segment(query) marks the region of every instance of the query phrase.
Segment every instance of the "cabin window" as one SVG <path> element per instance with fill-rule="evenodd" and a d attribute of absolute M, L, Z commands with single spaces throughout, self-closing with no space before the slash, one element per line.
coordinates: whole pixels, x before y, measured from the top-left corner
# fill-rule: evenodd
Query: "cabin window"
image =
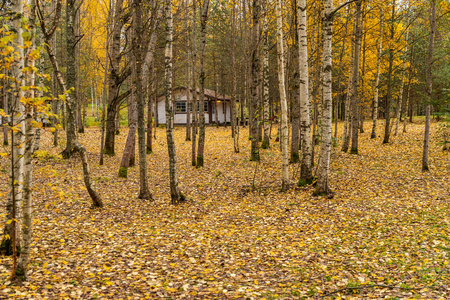
<path fill-rule="evenodd" d="M 186 113 L 187 111 L 186 106 L 186 102 L 176 102 L 176 113 Z"/>
<path fill-rule="evenodd" d="M 207 114 L 208 110 L 208 103 L 206 100 L 204 103 L 204 110 Z M 197 111 L 199 111 L 199 102 L 197 102 Z M 191 103 L 190 111 L 192 112 L 193 104 Z"/>

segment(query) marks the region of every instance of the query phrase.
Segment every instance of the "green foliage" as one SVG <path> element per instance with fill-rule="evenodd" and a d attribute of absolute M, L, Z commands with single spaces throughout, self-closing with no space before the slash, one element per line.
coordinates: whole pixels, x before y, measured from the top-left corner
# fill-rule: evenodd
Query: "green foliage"
<path fill-rule="evenodd" d="M 127 174 L 128 168 L 124 167 L 120 167 L 119 169 L 118 176 L 122 178 L 127 178 Z"/>

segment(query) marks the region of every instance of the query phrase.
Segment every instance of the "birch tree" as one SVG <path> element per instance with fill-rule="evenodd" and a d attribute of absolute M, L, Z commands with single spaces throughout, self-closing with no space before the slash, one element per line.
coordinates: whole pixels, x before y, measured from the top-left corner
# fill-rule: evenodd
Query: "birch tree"
<path fill-rule="evenodd" d="M 200 99 L 199 104 L 200 122 L 198 147 L 196 165 L 197 168 L 203 167 L 204 163 L 204 157 L 205 135 L 205 118 L 204 103 L 206 73 L 205 70 L 205 59 L 206 35 L 206 29 L 208 17 L 209 0 L 204 0 L 203 5 L 201 21 L 201 35 L 200 58 L 200 75 L 199 79 L 200 85 Z"/>
<path fill-rule="evenodd" d="M 332 0 L 325 0 L 323 24 L 323 41 L 322 45 L 323 49 L 322 66 L 322 78 L 323 98 L 322 121 L 322 142 L 320 150 L 320 154 L 318 172 L 318 182 L 315 190 L 315 194 L 325 194 L 329 195 L 332 193 L 329 184 L 329 170 L 331 149 L 332 121 L 332 39 L 332 33 L 333 17 L 334 13 Z"/>
<path fill-rule="evenodd" d="M 269 30 L 267 15 L 267 0 L 265 0 L 263 7 L 263 125 L 264 131 L 263 140 L 261 146 L 262 149 L 267 149 L 270 145 L 270 139 L 269 132 L 270 128 L 269 115 L 269 107 L 270 103 L 269 94 L 269 38 L 268 34 Z"/>
<path fill-rule="evenodd" d="M 436 0 L 431 0 L 430 15 L 430 26 L 429 43 L 427 60 L 426 79 L 427 86 L 426 91 L 427 98 L 426 99 L 427 102 L 426 107 L 426 118 L 424 136 L 424 141 L 422 163 L 422 171 L 429 171 L 429 153 L 430 131 L 430 120 L 431 106 L 430 102 L 432 98 L 432 83 L 433 69 L 432 71 L 433 64 L 433 60 L 434 42 L 436 27 Z"/>
<path fill-rule="evenodd" d="M 72 155 L 73 149 L 77 138 L 76 127 L 76 116 L 77 102 L 75 89 L 77 84 L 76 51 L 76 45 L 77 41 L 76 30 L 77 0 L 67 0 L 66 5 L 66 39 L 65 50 L 67 55 L 66 58 L 66 84 L 71 96 L 66 98 L 66 116 L 67 120 L 66 137 L 66 147 L 63 153 L 63 157 L 68 158 Z"/>
<path fill-rule="evenodd" d="M 234 143 L 234 152 L 239 154 L 239 124 L 236 124 L 236 115 L 237 117 L 236 108 L 237 81 L 236 68 L 236 4 L 235 0 L 233 0 L 232 5 L 233 5 L 232 12 L 232 47 L 231 51 L 232 61 L 232 85 L 231 94 L 232 92 L 231 99 L 231 119 L 232 135 Z"/>
<path fill-rule="evenodd" d="M 259 96 L 260 74 L 260 57 L 259 50 L 260 28 L 259 24 L 260 18 L 261 5 L 260 0 L 253 0 L 253 13 L 252 36 L 251 72 L 251 97 L 249 118 L 250 124 L 250 130 L 251 150 L 250 161 L 260 161 L 258 131 L 258 126 L 259 114 L 258 110 L 259 106 Z"/>
<path fill-rule="evenodd" d="M 191 138 L 191 80 L 190 76 L 191 68 L 191 60 L 190 33 L 189 18 L 190 20 L 189 14 L 190 10 L 189 9 L 188 1 L 186 0 L 184 1 L 185 11 L 185 16 L 186 38 L 186 47 L 187 51 L 186 64 L 186 76 L 187 98 L 187 103 L 186 126 L 186 136 L 185 140 L 190 142 Z"/>
<path fill-rule="evenodd" d="M 372 139 L 376 138 L 376 134 L 378 114 L 378 110 L 379 102 L 378 104 L 379 88 L 380 83 L 381 63 L 381 59 L 383 46 L 383 11 L 380 7 L 380 24 L 378 44 L 377 55 L 377 71 L 376 76 L 374 96 L 373 103 L 373 123 L 371 135 L 371 139 Z"/>
<path fill-rule="evenodd" d="M 391 117 L 390 119 L 391 109 L 392 96 L 393 76 L 394 52 L 394 46 L 392 42 L 389 46 L 389 62 L 387 80 L 387 90 L 385 110 L 385 119 L 386 117 L 385 130 L 383 144 L 389 143 L 390 133 L 391 128 L 390 127 Z M 395 29 L 396 5 L 396 0 L 392 0 L 392 12 L 390 21 L 391 25 L 390 30 L 390 38 L 393 42 L 395 35 Z"/>
<path fill-rule="evenodd" d="M 298 22 L 299 26 L 298 30 L 299 42 L 299 67 L 300 85 L 299 89 L 300 97 L 300 126 L 302 151 L 301 164 L 301 171 L 299 183 L 306 184 L 312 183 L 312 169 L 311 136 L 311 121 L 310 116 L 311 106 L 309 94 L 309 81 L 308 58 L 307 29 L 307 5 L 306 0 L 298 0 Z"/>
<path fill-rule="evenodd" d="M 361 8 L 362 4 L 362 0 L 356 1 L 355 24 L 355 28 L 354 37 L 353 41 L 355 45 L 354 47 L 354 52 L 352 84 L 352 92 L 351 96 L 352 98 L 351 102 L 352 104 L 352 124 L 351 122 L 352 143 L 350 151 L 351 154 L 358 154 L 358 148 L 359 126 L 359 107 L 360 103 L 359 86 L 360 79 L 359 75 L 359 71 L 361 51 L 362 29 L 361 23 L 362 17 Z"/>
<path fill-rule="evenodd" d="M 24 94 L 20 87 L 24 85 L 24 78 L 22 70 L 25 66 L 24 55 L 24 46 L 22 22 L 22 18 L 24 10 L 23 2 L 19 0 L 14 0 L 9 3 L 10 10 L 8 12 L 11 18 L 9 24 L 11 31 L 15 32 L 15 39 L 11 42 L 14 49 L 14 58 L 18 60 L 10 68 L 11 84 L 15 93 L 11 93 L 10 121 L 11 135 L 11 156 L 10 191 L 6 205 L 6 223 L 4 228 L 3 237 L 1 245 L 2 253 L 6 255 L 13 255 L 13 267 L 12 274 L 13 280 L 16 274 L 15 271 L 17 255 L 17 250 L 20 246 L 20 242 L 18 228 L 18 221 L 23 198 L 24 180 L 24 153 L 25 149 L 24 145 L 25 141 L 25 108 L 24 104 L 21 100 Z"/>
<path fill-rule="evenodd" d="M 35 135 L 35 130 L 33 127 L 34 109 L 29 103 L 26 105 L 25 118 L 25 133 L 24 170 L 23 195 L 22 216 L 22 241 L 21 254 L 18 261 L 16 272 L 20 280 L 25 280 L 27 277 L 27 270 L 30 257 L 32 241 L 32 182 L 33 160 L 32 155 L 36 144 L 34 143 Z M 29 29 L 28 42 L 31 42 L 31 46 L 28 51 L 28 54 L 25 65 L 35 66 L 34 60 L 29 62 L 30 53 L 31 54 L 35 53 L 36 35 L 36 0 L 32 0 L 30 4 L 30 8 L 28 26 Z M 29 72 L 27 80 L 27 85 L 32 87 L 36 85 L 34 72 Z M 26 96 L 30 99 L 35 99 L 36 94 L 34 89 L 30 89 Z"/>
<path fill-rule="evenodd" d="M 402 73 L 400 85 L 399 95 L 397 109 L 396 120 L 394 136 L 398 136 L 399 125 L 402 111 L 403 101 L 404 90 L 406 73 L 406 55 L 408 51 L 408 45 L 409 29 L 409 25 L 406 26 L 408 26 L 406 30 L 405 37 L 406 46 L 405 47 L 403 53 Z M 408 11 L 409 9 L 409 1 L 406 8 Z M 406 22 L 408 25 L 409 18 L 408 17 Z"/>
<path fill-rule="evenodd" d="M 133 22 L 133 34 L 132 47 L 133 53 L 132 57 L 133 73 L 133 85 L 137 106 L 138 116 L 137 120 L 138 134 L 139 169 L 139 184 L 140 188 L 139 195 L 139 199 L 152 200 L 152 196 L 149 190 L 148 184 L 147 173 L 146 151 L 145 134 L 145 100 L 143 96 L 142 80 L 143 78 L 142 73 L 143 53 L 144 47 L 142 47 L 141 41 L 143 37 L 142 10 L 142 0 L 133 0 L 132 6 Z"/>
<path fill-rule="evenodd" d="M 193 0 L 193 18 L 192 25 L 193 29 L 192 38 L 192 65 L 193 97 L 193 107 L 194 127 L 192 131 L 192 141 L 191 158 L 191 162 L 192 166 L 196 166 L 197 162 L 196 155 L 197 135 L 199 116 L 197 108 L 198 106 L 197 78 L 196 72 L 197 54 L 197 47 L 196 43 L 197 37 L 197 24 L 196 26 L 197 18 L 197 0 Z"/>
<path fill-rule="evenodd" d="M 284 51 L 283 25 L 282 12 L 282 5 L 281 0 L 277 0 L 276 5 L 277 29 L 277 46 L 278 68 L 278 77 L 280 97 L 281 109 L 281 140 L 282 162 L 282 190 L 284 191 L 288 190 L 289 186 L 289 165 L 288 142 L 288 132 L 287 103 L 285 85 Z"/>
<path fill-rule="evenodd" d="M 164 64 L 165 68 L 165 97 L 166 119 L 166 131 L 169 160 L 169 165 L 170 187 L 172 204 L 178 204 L 181 202 L 185 201 L 185 196 L 180 192 L 178 184 L 177 167 L 177 160 L 173 129 L 174 124 L 173 115 L 172 85 L 173 70 L 172 68 L 173 48 L 173 11 L 172 13 L 173 0 L 166 0 L 165 8 L 166 26 L 166 35 L 165 58 Z"/>

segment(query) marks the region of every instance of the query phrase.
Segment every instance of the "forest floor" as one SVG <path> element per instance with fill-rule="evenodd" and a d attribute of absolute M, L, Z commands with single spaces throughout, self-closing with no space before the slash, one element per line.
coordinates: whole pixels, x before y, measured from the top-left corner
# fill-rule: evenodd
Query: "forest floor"
<path fill-rule="evenodd" d="M 0 257 L 0 299 L 205 299 L 298 299 L 411 298 L 450 299 L 450 252 L 441 248 L 450 246 L 450 206 L 450 157 L 437 142 L 436 131 L 438 125 L 433 123 L 430 153 L 431 172 L 421 172 L 423 124 L 408 125 L 408 133 L 392 138 L 390 144 L 382 145 L 382 136 L 371 141 L 369 131 L 361 135 L 359 155 L 343 154 L 338 147 L 332 149 L 330 185 L 335 193 L 334 199 L 312 196 L 313 187 L 293 187 L 287 192 L 281 192 L 281 160 L 279 146 L 272 138 L 270 149 L 261 151 L 262 163 L 249 162 L 248 128 L 241 129 L 240 153 L 235 155 L 229 129 L 208 127 L 204 169 L 196 169 L 191 166 L 190 143 L 184 141 L 184 128 L 178 127 L 175 131 L 177 146 L 180 187 L 190 200 L 179 206 L 170 205 L 167 149 L 164 129 L 158 128 L 153 154 L 148 155 L 148 179 L 154 202 L 138 200 L 138 167 L 130 168 L 128 179 L 118 178 L 117 174 L 126 137 L 125 128 L 117 138 L 115 157 L 107 157 L 103 166 L 98 166 L 100 134 L 98 128 L 91 128 L 79 138 L 88 150 L 95 187 L 101 195 L 106 206 L 102 209 L 90 209 L 91 203 L 83 185 L 81 165 L 78 157 L 65 161 L 57 157 L 64 144 L 52 149 L 51 133 L 44 131 L 34 170 L 34 240 L 28 279 L 22 286 L 10 285 L 11 258 Z M 7 160 L 1 159 L 0 192 L 7 193 Z M 299 165 L 291 165 L 292 183 L 298 179 Z"/>

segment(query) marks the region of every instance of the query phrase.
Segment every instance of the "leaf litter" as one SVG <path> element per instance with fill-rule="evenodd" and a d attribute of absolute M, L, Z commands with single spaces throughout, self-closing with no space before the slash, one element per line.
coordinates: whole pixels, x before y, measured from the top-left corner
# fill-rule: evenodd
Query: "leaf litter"
<path fill-rule="evenodd" d="M 78 157 L 66 161 L 56 158 L 62 147 L 50 148 L 52 135 L 46 131 L 42 135 L 41 146 L 52 158 L 36 160 L 34 175 L 34 238 L 28 280 L 21 286 L 11 285 L 8 280 L 11 262 L 9 257 L 0 257 L 0 298 L 29 299 L 190 299 L 209 298 L 232 299 L 295 299 L 411 298 L 448 299 L 450 295 L 449 253 L 441 247 L 449 247 L 450 195 L 449 181 L 450 167 L 449 153 L 443 152 L 437 143 L 432 143 L 430 150 L 431 173 L 421 173 L 422 126 L 411 124 L 407 134 L 401 134 L 388 145 L 381 145 L 381 137 L 371 141 L 369 132 L 361 135 L 359 155 L 350 155 L 333 148 L 330 170 L 330 184 L 335 194 L 334 199 L 312 196 L 313 187 L 299 188 L 293 187 L 287 192 L 281 192 L 279 143 L 272 142 L 271 149 L 261 150 L 262 160 L 260 164 L 248 161 L 250 147 L 246 128 L 241 130 L 240 153 L 234 153 L 230 130 L 223 128 L 207 128 L 205 167 L 198 170 L 190 165 L 190 142 L 184 141 L 184 127 L 175 128 L 177 147 L 180 188 L 190 198 L 186 204 L 170 206 L 167 148 L 164 129 L 157 129 L 157 139 L 153 141 L 154 154 L 147 155 L 149 185 L 155 201 L 138 200 L 138 167 L 129 168 L 128 179 L 118 178 L 117 173 L 126 136 L 126 128 L 117 136 L 116 157 L 106 157 L 104 166 L 98 166 L 100 132 L 91 128 L 79 138 L 88 150 L 94 184 L 106 204 L 102 210 L 90 209 L 90 200 L 83 186 L 81 166 Z M 1 193 L 7 193 L 7 173 L 2 173 Z M 298 179 L 298 165 L 291 165 L 292 182 Z"/>

